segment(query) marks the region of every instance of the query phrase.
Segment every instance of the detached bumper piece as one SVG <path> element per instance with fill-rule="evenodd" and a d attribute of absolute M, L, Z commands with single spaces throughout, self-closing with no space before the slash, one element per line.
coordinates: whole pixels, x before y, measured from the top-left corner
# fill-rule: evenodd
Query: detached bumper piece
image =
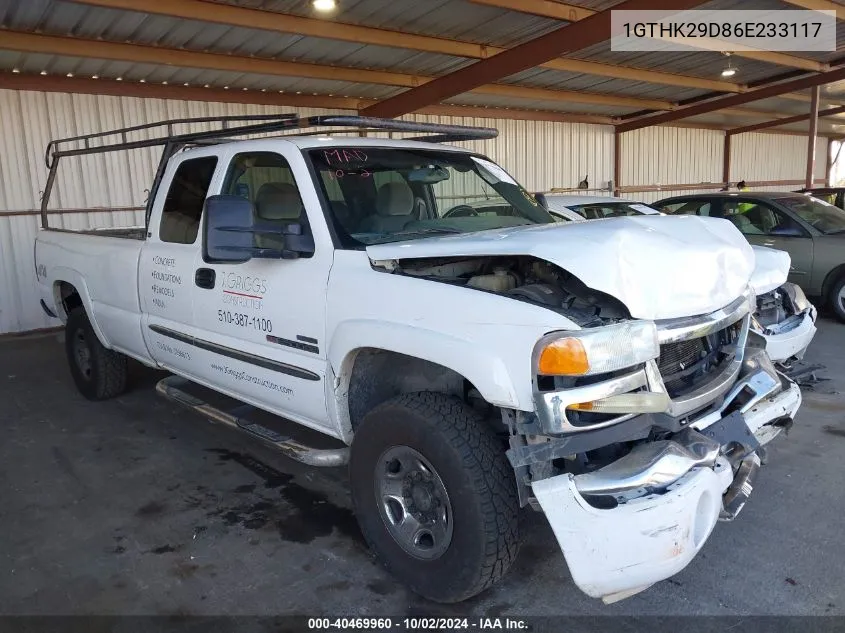
<path fill-rule="evenodd" d="M 774 390 L 754 371 L 733 392 L 720 411 L 692 423 L 690 427 L 666 440 L 638 445 L 626 456 L 597 471 L 579 475 L 565 474 L 532 482 L 533 492 L 547 517 L 562 550 L 576 585 L 590 596 L 612 602 L 631 596 L 681 571 L 702 548 L 718 520 L 734 519 L 749 497 L 760 461 L 755 451 L 775 437 L 791 421 L 801 402 L 800 388 L 786 379 Z"/>
<path fill-rule="evenodd" d="M 793 316 L 778 325 L 767 328 L 762 334 L 766 341 L 766 349 L 772 361 L 776 363 L 785 363 L 793 359 L 801 359 L 810 343 L 814 338 L 816 331 L 815 323 L 817 314 L 815 307 L 810 307 L 802 313 Z"/>

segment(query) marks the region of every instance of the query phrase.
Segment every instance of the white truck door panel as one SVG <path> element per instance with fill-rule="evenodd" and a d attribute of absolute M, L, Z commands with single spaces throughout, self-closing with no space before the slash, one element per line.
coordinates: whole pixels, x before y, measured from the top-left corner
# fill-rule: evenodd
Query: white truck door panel
<path fill-rule="evenodd" d="M 142 252 L 139 267 L 139 290 L 145 319 L 143 330 L 151 355 L 163 367 L 188 376 L 195 375 L 196 354 L 189 340 L 194 335 L 193 314 L 194 262 L 200 245 L 199 226 L 204 201 L 213 179 L 218 160 L 214 155 L 197 157 L 195 153 L 192 158 L 171 164 L 164 178 L 151 216 L 150 235 Z"/>
<path fill-rule="evenodd" d="M 334 250 L 323 246 L 313 256 L 296 259 L 255 258 L 243 263 L 205 263 L 202 252 L 196 254 L 195 267 L 206 279 L 205 287 L 193 286 L 193 317 L 197 339 L 195 369 L 207 384 L 219 385 L 222 391 L 242 394 L 243 398 L 281 415 L 332 434 L 337 432 L 329 422 L 326 404 L 325 294 Z M 247 197 L 255 204 L 257 221 L 284 223 L 301 222 L 307 231 L 310 224 L 296 185 L 312 186 L 302 158 L 293 152 L 289 156 L 267 151 L 243 152 L 220 158 L 228 164 L 220 193 Z M 257 245 L 269 248 L 281 247 L 281 238 L 274 236 L 257 236 Z M 211 275 L 214 280 L 210 288 L 207 280 Z"/>

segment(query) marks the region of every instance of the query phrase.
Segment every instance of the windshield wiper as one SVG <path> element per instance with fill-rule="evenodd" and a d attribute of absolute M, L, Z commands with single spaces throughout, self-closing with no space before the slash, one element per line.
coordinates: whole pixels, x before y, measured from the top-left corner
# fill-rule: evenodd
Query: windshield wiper
<path fill-rule="evenodd" d="M 424 227 L 414 230 L 391 233 L 390 236 L 425 234 L 451 234 L 462 233 L 463 231 L 454 228 L 446 227 Z"/>

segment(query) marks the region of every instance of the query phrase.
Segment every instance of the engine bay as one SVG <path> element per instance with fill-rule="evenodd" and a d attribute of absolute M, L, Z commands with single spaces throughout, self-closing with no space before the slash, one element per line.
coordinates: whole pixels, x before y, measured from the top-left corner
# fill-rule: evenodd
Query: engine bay
<path fill-rule="evenodd" d="M 575 276 L 549 262 L 530 256 L 489 256 L 483 257 L 430 258 L 424 259 L 393 260 L 379 263 L 382 268 L 392 273 L 427 279 L 507 296 L 514 299 L 546 307 L 566 316 L 581 327 L 595 327 L 629 319 L 630 315 L 623 303 L 611 296 L 588 287 Z"/>

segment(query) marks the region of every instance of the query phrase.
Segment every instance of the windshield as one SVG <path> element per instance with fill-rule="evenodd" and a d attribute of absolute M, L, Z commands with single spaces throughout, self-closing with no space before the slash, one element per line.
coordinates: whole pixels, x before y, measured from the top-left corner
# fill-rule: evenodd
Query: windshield
<path fill-rule="evenodd" d="M 805 222 L 824 234 L 836 233 L 845 231 L 845 211 L 822 200 L 808 196 L 796 197 L 786 197 L 775 199 L 779 204 L 791 210 Z"/>
<path fill-rule="evenodd" d="M 613 217 L 617 217 L 641 215 L 656 215 L 661 213 L 658 210 L 644 204 L 639 203 L 617 202 L 607 202 L 603 203 L 594 203 L 574 205 L 568 207 L 586 219 L 600 219 Z"/>
<path fill-rule="evenodd" d="M 448 151 L 353 146 L 312 149 L 305 152 L 314 168 L 317 183 L 328 203 L 336 231 L 344 245 L 349 247 L 430 237 L 436 234 L 461 233 L 529 224 L 552 223 L 554 219 L 499 166 L 480 156 Z"/>

